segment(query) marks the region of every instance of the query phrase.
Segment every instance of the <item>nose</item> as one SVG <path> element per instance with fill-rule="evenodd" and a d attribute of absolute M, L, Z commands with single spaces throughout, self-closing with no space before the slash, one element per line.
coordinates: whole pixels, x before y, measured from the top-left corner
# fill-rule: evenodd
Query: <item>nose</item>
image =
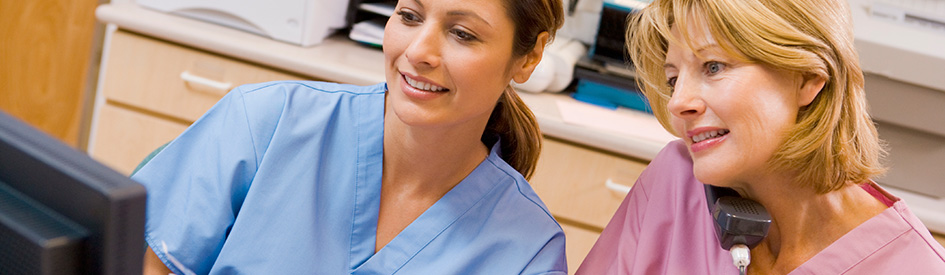
<path fill-rule="evenodd" d="M 417 68 L 428 67 L 432 68 L 440 65 L 441 57 L 440 53 L 441 39 L 436 29 L 428 24 L 419 28 L 416 34 L 412 39 L 405 52 L 406 57 L 409 62 Z"/>
<path fill-rule="evenodd" d="M 697 83 L 690 78 L 679 75 L 677 77 L 673 93 L 668 103 L 668 109 L 672 115 L 684 119 L 693 118 L 705 112 L 706 107 L 704 102 L 701 97 L 701 92 Z"/>

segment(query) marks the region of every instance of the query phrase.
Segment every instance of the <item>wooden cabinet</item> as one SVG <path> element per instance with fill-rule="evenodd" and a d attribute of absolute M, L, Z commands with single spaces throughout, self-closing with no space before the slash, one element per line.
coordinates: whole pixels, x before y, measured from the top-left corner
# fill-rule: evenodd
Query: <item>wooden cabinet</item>
<path fill-rule="evenodd" d="M 83 140 L 90 107 L 87 100 L 91 98 L 89 82 L 95 74 L 89 69 L 97 63 L 91 62 L 98 45 L 92 41 L 97 40 L 94 9 L 103 0 L 41 0 L 15 1 L 0 1 L 0 110 L 9 114 L 73 147 L 84 148 Z"/>
<path fill-rule="evenodd" d="M 568 261 L 571 272 L 575 271 L 593 245 L 600 233 L 607 224 L 633 184 L 646 166 L 646 162 L 547 137 L 543 144 L 543 149 L 535 174 L 530 182 L 536 192 L 562 226 L 566 234 Z"/>
<path fill-rule="evenodd" d="M 123 173 L 130 173 L 149 152 L 177 136 L 211 107 L 231 89 L 238 85 L 277 80 L 304 79 L 297 76 L 136 34 L 119 30 L 112 34 L 105 54 L 100 97 L 104 97 L 104 103 L 97 106 L 92 128 L 89 150 L 90 156 Z"/>

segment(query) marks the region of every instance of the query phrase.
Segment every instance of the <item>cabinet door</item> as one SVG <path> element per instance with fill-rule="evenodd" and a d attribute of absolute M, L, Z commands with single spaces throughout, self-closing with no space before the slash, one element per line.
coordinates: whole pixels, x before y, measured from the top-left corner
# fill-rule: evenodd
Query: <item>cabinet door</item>
<path fill-rule="evenodd" d="M 189 122 L 193 122 L 221 98 L 225 93 L 239 85 L 277 80 L 298 80 L 304 78 L 289 74 L 178 45 L 123 31 L 116 31 L 111 38 L 110 46 L 107 53 L 103 90 L 107 101 L 128 105 Z"/>
<path fill-rule="evenodd" d="M 85 149 L 77 144 L 84 140 L 82 132 L 89 114 L 86 103 L 91 96 L 88 92 L 87 77 L 92 54 L 99 47 L 94 40 L 96 25 L 94 15 L 98 0 L 74 0 L 70 1 L 50 0 L 8 1 L 0 1 L 0 109 L 71 146 Z"/>
<path fill-rule="evenodd" d="M 188 125 L 152 116 L 127 109 L 106 104 L 100 108 L 98 126 L 96 130 L 91 153 L 92 157 L 110 167 L 126 175 L 130 174 L 143 159 L 156 148 L 172 140 L 185 130 Z"/>
<path fill-rule="evenodd" d="M 645 167 L 647 163 L 628 158 L 553 139 L 545 138 L 543 148 L 536 172 L 530 182 L 533 188 L 561 225 L 566 236 L 566 245 L 569 270 L 575 272 L 624 198 L 626 193 Z"/>
<path fill-rule="evenodd" d="M 580 227 L 566 223 L 561 223 L 561 225 L 566 237 L 566 252 L 569 274 L 573 274 L 578 268 L 595 243 L 601 231 L 591 228 Z"/>
<path fill-rule="evenodd" d="M 553 139 L 545 139 L 537 169 L 530 183 L 555 217 L 561 220 L 580 223 L 590 226 L 604 228 L 624 198 L 626 193 L 646 166 L 645 162 L 624 157 Z"/>

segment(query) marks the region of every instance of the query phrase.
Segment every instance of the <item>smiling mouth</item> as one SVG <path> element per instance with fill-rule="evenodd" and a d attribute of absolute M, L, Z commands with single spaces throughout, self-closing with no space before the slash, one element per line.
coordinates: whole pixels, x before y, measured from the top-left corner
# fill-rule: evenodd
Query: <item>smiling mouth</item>
<path fill-rule="evenodd" d="M 414 88 L 425 91 L 432 92 L 446 92 L 450 91 L 449 89 L 431 84 L 426 82 L 415 80 L 405 75 L 404 74 L 404 78 L 408 85 Z"/>
<path fill-rule="evenodd" d="M 693 143 L 698 143 L 705 140 L 716 138 L 723 136 L 729 133 L 730 131 L 726 129 L 719 129 L 721 130 L 716 130 L 704 132 L 694 136 L 692 138 Z"/>

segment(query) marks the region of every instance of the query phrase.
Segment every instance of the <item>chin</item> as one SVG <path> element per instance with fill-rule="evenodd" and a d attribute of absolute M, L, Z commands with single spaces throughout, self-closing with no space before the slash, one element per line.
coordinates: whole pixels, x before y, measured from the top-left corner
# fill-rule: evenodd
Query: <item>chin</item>
<path fill-rule="evenodd" d="M 727 180 L 725 176 L 719 173 L 718 167 L 702 167 L 695 165 L 693 169 L 693 175 L 698 181 L 702 183 L 720 187 L 730 187 L 729 180 Z"/>

